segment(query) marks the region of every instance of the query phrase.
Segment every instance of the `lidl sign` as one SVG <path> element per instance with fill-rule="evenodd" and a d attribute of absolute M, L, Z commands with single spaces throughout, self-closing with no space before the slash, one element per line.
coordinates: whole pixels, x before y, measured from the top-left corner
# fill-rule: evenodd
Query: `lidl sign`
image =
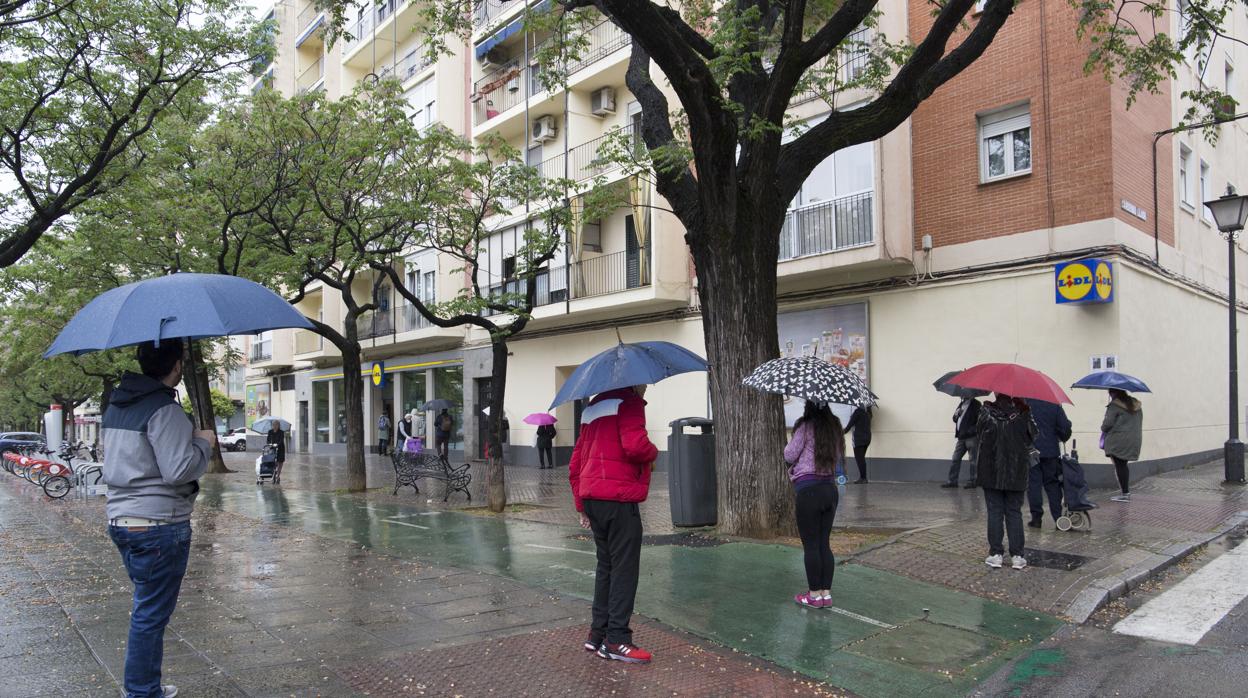
<path fill-rule="evenodd" d="M 385 372 L 384 362 L 377 361 L 372 364 L 371 373 L 371 378 L 373 385 L 384 388 L 386 375 Z"/>
<path fill-rule="evenodd" d="M 1114 278 L 1112 262 L 1096 259 L 1087 259 L 1059 264 L 1054 271 L 1056 303 L 1061 304 L 1076 304 L 1109 303 L 1114 299 Z"/>

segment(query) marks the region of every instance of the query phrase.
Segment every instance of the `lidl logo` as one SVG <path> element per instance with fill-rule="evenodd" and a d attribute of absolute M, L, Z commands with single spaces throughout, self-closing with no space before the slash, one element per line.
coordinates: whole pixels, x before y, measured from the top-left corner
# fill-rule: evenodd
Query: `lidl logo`
<path fill-rule="evenodd" d="M 1113 301 L 1113 269 L 1112 262 L 1092 259 L 1060 264 L 1055 268 L 1055 280 L 1056 300 L 1057 304 L 1106 303 Z"/>
<path fill-rule="evenodd" d="M 384 362 L 374 362 L 372 365 L 371 374 L 372 382 L 375 386 L 384 387 L 385 379 Z"/>

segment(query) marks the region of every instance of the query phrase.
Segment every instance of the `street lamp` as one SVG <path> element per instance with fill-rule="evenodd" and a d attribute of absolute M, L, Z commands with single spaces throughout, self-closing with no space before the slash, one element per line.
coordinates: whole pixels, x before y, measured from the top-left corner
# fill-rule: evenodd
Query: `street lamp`
<path fill-rule="evenodd" d="M 1226 194 L 1215 200 L 1204 202 L 1213 215 L 1217 228 L 1228 243 L 1229 319 L 1229 437 L 1224 446 L 1224 476 L 1227 483 L 1243 483 L 1245 478 L 1244 459 L 1244 444 L 1239 440 L 1238 407 L 1237 324 L 1235 261 L 1236 239 L 1248 220 L 1248 196 L 1237 195 L 1233 187 L 1228 185 Z"/>

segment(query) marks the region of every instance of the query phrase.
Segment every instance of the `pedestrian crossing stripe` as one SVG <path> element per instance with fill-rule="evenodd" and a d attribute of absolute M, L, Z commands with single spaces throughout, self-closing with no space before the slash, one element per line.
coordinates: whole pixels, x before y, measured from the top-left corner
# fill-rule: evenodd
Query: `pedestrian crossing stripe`
<path fill-rule="evenodd" d="M 1114 627 L 1114 633 L 1180 644 L 1195 645 L 1224 617 L 1248 596 L 1248 586 L 1241 581 L 1248 575 L 1248 545 L 1242 544 L 1215 559 L 1161 595 L 1149 601 Z"/>

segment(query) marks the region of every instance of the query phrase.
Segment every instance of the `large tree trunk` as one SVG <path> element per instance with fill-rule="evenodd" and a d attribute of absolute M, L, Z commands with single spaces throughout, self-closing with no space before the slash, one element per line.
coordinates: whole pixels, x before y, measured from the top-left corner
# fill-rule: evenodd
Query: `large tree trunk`
<path fill-rule="evenodd" d="M 183 379 L 192 407 L 192 412 L 196 428 L 215 431 L 215 417 L 212 405 L 207 368 L 204 364 L 198 342 L 193 341 L 186 343 Z M 234 472 L 225 466 L 221 453 L 219 442 L 214 446 L 206 473 L 211 474 L 220 474 Z"/>
<path fill-rule="evenodd" d="M 508 362 L 508 349 L 505 340 L 496 338 L 492 345 L 492 362 L 491 393 L 489 421 L 489 455 L 486 474 L 487 484 L 487 501 L 489 509 L 496 513 L 500 513 L 507 507 L 502 437 L 502 430 Z"/>
<path fill-rule="evenodd" d="M 348 314 L 345 325 L 346 347 L 340 347 L 342 358 L 344 397 L 346 405 L 347 439 L 347 490 L 353 492 L 361 492 L 367 490 L 367 482 L 364 443 L 364 428 L 363 409 L 364 393 L 362 377 L 361 347 L 358 341 L 354 315 Z"/>
<path fill-rule="evenodd" d="M 766 537 L 794 530 L 793 498 L 783 459 L 784 428 L 781 398 L 743 387 L 741 381 L 756 366 L 778 356 L 779 346 L 776 319 L 776 291 L 778 235 L 762 223 L 711 220 L 706 224 L 733 226 L 736 244 L 723 244 L 723 235 L 691 234 L 693 240 L 709 241 L 693 246 L 707 353 L 716 442 L 718 521 L 720 529 L 727 534 Z"/>

